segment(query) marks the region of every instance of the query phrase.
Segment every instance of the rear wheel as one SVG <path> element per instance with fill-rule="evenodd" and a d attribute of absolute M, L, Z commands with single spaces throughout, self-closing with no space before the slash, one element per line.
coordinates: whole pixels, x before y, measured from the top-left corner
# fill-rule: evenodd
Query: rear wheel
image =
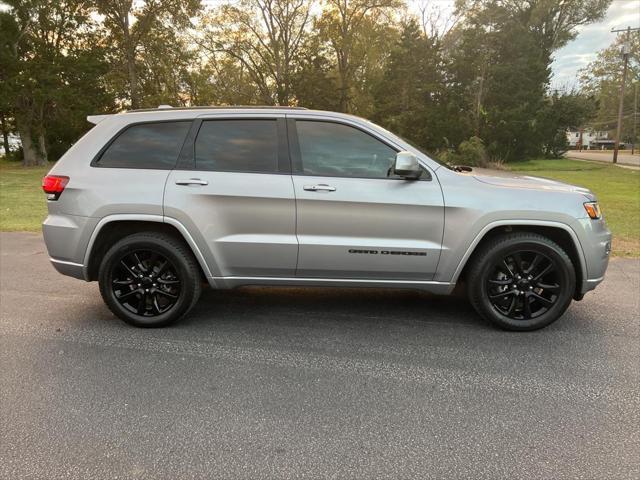
<path fill-rule="evenodd" d="M 107 251 L 100 265 L 99 276 L 100 292 L 106 304 L 115 315 L 131 325 L 142 327 L 156 327 L 168 325 L 185 315 L 196 302 L 200 294 L 201 289 L 199 269 L 192 254 L 183 243 L 167 235 L 156 233 L 141 233 L 128 236 L 120 240 Z"/>
<path fill-rule="evenodd" d="M 576 282 L 574 267 L 569 257 L 559 245 L 545 237 L 534 233 L 518 232 L 498 237 L 483 247 L 475 256 L 467 278 L 469 298 L 474 307 L 481 316 L 502 328 L 522 331 L 543 328 L 559 318 L 567 309 L 574 294 Z"/>

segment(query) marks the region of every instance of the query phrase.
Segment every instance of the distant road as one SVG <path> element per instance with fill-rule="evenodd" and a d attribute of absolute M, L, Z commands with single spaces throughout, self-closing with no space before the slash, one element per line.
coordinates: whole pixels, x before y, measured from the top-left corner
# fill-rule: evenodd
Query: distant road
<path fill-rule="evenodd" d="M 612 163 L 613 151 L 608 151 L 586 150 L 581 152 L 570 150 L 564 154 L 568 158 L 587 160 L 599 161 Z M 624 152 L 620 151 L 618 155 L 618 163 L 624 165 L 628 165 L 640 167 L 640 154 L 635 153 L 633 155 L 629 152 Z"/>

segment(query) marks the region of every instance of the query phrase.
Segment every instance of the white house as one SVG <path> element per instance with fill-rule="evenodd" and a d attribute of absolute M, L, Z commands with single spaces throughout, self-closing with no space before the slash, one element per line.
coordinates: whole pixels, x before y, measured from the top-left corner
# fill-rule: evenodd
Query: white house
<path fill-rule="evenodd" d="M 570 149 L 579 149 L 581 143 L 582 149 L 611 149 L 614 145 L 614 140 L 609 137 L 609 133 L 606 131 L 596 131 L 588 129 L 583 129 L 582 131 L 575 129 L 569 129 L 566 133 Z M 582 141 L 580 139 L 582 134 Z"/>

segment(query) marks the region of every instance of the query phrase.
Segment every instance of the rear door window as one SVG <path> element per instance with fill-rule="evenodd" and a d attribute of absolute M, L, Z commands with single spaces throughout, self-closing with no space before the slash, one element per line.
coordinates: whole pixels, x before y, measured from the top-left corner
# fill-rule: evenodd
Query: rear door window
<path fill-rule="evenodd" d="M 191 124 L 191 120 L 174 122 L 145 123 L 131 126 L 121 133 L 108 147 L 97 162 L 99 167 L 122 168 L 157 169 L 164 169 L 169 170 L 175 167 L 179 154 Z"/>
<path fill-rule="evenodd" d="M 197 170 L 236 172 L 278 173 L 278 134 L 277 123 L 275 119 L 239 119 L 237 120 L 209 120 L 203 121 L 195 142 L 195 164 Z"/>

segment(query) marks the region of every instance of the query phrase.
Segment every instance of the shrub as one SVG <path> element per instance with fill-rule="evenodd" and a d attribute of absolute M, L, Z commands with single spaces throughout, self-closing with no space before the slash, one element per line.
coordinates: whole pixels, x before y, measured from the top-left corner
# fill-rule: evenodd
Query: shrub
<path fill-rule="evenodd" d="M 473 136 L 459 144 L 458 151 L 459 162 L 463 165 L 485 167 L 488 163 L 488 157 L 484 143 L 478 136 Z"/>

